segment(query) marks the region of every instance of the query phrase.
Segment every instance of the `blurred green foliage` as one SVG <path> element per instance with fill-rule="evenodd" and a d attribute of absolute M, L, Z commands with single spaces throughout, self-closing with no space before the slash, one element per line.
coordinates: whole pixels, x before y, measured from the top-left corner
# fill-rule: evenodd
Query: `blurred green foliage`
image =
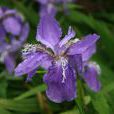
<path fill-rule="evenodd" d="M 42 70 L 36 74 L 36 75 L 30 83 L 26 83 L 25 81 L 25 77 L 23 77 L 19 78 L 8 74 L 4 69 L 5 67 L 2 65 L 0 65 L 0 72 L 1 70 L 0 77 L 0 114 L 56 114 L 113 114 L 114 112 L 114 56 L 114 14 L 111 6 L 111 11 L 112 12 L 108 13 L 109 9 L 104 9 L 94 12 L 90 11 L 92 10 L 86 12 L 86 10 L 83 5 L 78 5 L 78 3 L 76 4 L 68 4 L 69 10 L 68 14 L 64 14 L 61 8 L 57 15 L 57 19 L 59 20 L 60 24 L 65 32 L 66 32 L 69 25 L 72 25 L 75 30 L 76 32 L 77 30 L 77 37 L 80 37 L 89 33 L 94 33 L 94 32 L 100 35 L 101 37 L 100 41 L 98 43 L 97 53 L 96 54 L 92 59 L 96 61 L 101 66 L 102 72 L 101 77 L 100 75 L 100 80 L 102 84 L 102 88 L 100 92 L 96 93 L 92 92 L 87 86 L 80 81 L 78 85 L 78 94 L 79 94 L 77 99 L 71 102 L 65 102 L 61 104 L 56 104 L 52 102 L 49 101 L 46 97 L 44 93 L 46 88 L 46 84 L 43 84 L 42 77 L 44 73 Z M 35 38 L 37 25 L 39 21 L 38 10 L 39 8 L 35 0 L 0 0 L 0 6 L 6 6 L 10 8 L 15 8 L 24 15 L 27 21 L 29 21 L 31 30 L 29 36 L 28 41 L 26 42 L 35 43 Z M 95 4 L 96 3 L 104 4 L 105 1 L 101 0 L 96 0 Z M 87 0 L 88 4 L 93 1 L 91 0 Z M 112 3 L 112 1 L 111 0 L 107 1 Z"/>

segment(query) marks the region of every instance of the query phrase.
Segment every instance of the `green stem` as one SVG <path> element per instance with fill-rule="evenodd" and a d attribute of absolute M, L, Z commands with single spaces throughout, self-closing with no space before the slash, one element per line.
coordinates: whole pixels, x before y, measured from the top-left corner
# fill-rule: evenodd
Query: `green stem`
<path fill-rule="evenodd" d="M 84 94 L 83 85 L 80 79 L 79 78 L 77 82 L 78 88 L 78 96 L 76 100 L 76 103 L 78 107 L 80 114 L 85 114 L 84 107 Z"/>

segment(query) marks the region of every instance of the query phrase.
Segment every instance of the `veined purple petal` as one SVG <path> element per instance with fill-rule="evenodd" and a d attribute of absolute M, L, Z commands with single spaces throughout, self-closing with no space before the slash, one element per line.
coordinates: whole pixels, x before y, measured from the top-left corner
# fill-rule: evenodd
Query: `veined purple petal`
<path fill-rule="evenodd" d="M 3 20 L 4 29 L 5 28 L 7 32 L 12 33 L 14 35 L 19 35 L 21 31 L 21 24 L 19 23 L 15 17 L 9 17 Z"/>
<path fill-rule="evenodd" d="M 38 68 L 38 66 L 39 66 L 41 61 L 45 55 L 41 53 L 34 53 L 33 55 L 29 56 L 30 57 L 26 59 L 21 63 L 19 64 L 15 70 L 15 74 L 16 76 L 20 76 L 24 74 L 32 72 L 34 69 Z"/>
<path fill-rule="evenodd" d="M 4 57 L 4 62 L 9 73 L 12 73 L 14 71 L 15 65 L 15 60 L 13 56 L 8 54 Z"/>
<path fill-rule="evenodd" d="M 96 54 L 96 44 L 94 44 L 86 50 L 82 55 L 82 58 L 83 62 L 86 61 L 88 61 L 95 52 Z"/>
<path fill-rule="evenodd" d="M 60 41 L 59 46 L 61 47 L 65 44 L 72 38 L 76 35 L 75 32 L 71 27 L 71 25 L 68 30 L 68 34 Z"/>
<path fill-rule="evenodd" d="M 83 60 L 87 60 L 90 58 L 87 58 L 92 56 L 92 55 L 95 51 L 96 50 L 95 47 L 96 42 L 99 38 L 99 36 L 95 34 L 91 35 L 89 35 L 83 38 L 85 39 L 81 40 L 74 44 L 70 47 L 69 48 L 67 55 L 68 54 L 69 55 L 82 54 L 82 58 Z"/>
<path fill-rule="evenodd" d="M 64 101 L 69 101 L 73 100 L 76 96 L 76 78 L 73 70 L 68 64 L 65 72 L 66 79 L 65 77 L 64 83 L 63 81 L 62 83 L 63 79 L 63 72 L 61 64 L 60 66 L 56 65 L 55 66 L 53 65 L 54 66 L 50 67 L 48 72 L 44 77 L 44 81 L 47 85 L 48 87 L 46 91 L 46 93 L 49 99 L 54 102 L 59 103 L 63 102 Z"/>
<path fill-rule="evenodd" d="M 101 85 L 98 79 L 98 75 L 101 75 L 99 74 L 100 70 L 98 69 L 100 69 L 98 65 L 94 63 L 90 63 L 86 65 L 85 68 L 84 76 L 83 77 L 88 86 L 94 91 L 96 92 L 100 90 L 101 86 Z"/>
<path fill-rule="evenodd" d="M 52 60 L 50 56 L 48 54 L 40 52 L 35 52 L 37 53 L 33 53 L 33 54 L 28 56 L 23 62 L 19 64 L 15 70 L 15 74 L 18 76 L 20 76 L 24 74 L 29 74 L 29 72 L 31 76 L 31 72 L 33 72 L 36 68 L 37 70 L 39 66 L 41 66 L 45 65 L 44 68 L 48 68 L 50 65 Z"/>
<path fill-rule="evenodd" d="M 41 63 L 40 66 L 45 69 L 48 70 L 51 65 L 52 67 L 52 64 L 53 58 L 49 56 L 46 56 Z"/>
<path fill-rule="evenodd" d="M 79 54 L 75 55 L 70 55 L 69 58 L 69 62 L 72 67 L 76 69 L 76 70 L 80 75 L 82 72 L 83 67 L 82 64 L 82 56 Z"/>
<path fill-rule="evenodd" d="M 49 47 L 53 49 L 54 46 L 60 41 L 61 33 L 61 29 L 58 24 L 56 20 L 55 21 L 54 17 L 48 15 L 44 15 L 46 16 L 41 17 L 40 23 L 38 27 L 36 39 L 47 46 L 48 47 Z"/>
<path fill-rule="evenodd" d="M 24 49 L 22 51 L 22 55 L 23 59 L 27 59 L 28 58 L 32 55 L 35 55 L 33 54 L 38 52 L 41 53 L 41 50 L 38 51 L 38 45 L 26 44 L 25 46 L 24 44 Z M 53 57 L 48 55 L 47 53 L 47 56 L 45 56 L 40 64 L 40 66 L 44 68 L 45 69 L 47 69 L 52 65 Z M 42 46 L 41 48 L 43 48 Z M 39 47 L 40 47 L 40 46 L 39 45 Z"/>

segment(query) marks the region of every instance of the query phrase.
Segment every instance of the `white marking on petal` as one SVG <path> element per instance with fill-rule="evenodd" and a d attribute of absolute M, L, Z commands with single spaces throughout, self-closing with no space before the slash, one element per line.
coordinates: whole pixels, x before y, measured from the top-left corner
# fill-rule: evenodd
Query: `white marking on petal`
<path fill-rule="evenodd" d="M 66 46 L 68 47 L 75 43 L 76 43 L 81 40 L 78 39 L 80 38 L 76 38 L 74 39 L 69 41 Z"/>
<path fill-rule="evenodd" d="M 62 74 L 63 76 L 62 83 L 65 83 L 66 75 L 65 71 L 66 72 L 68 62 L 67 59 L 66 59 L 62 57 L 61 56 L 61 60 L 62 70 Z"/>
<path fill-rule="evenodd" d="M 80 38 L 74 38 L 76 39 L 71 40 L 71 43 L 76 43 L 81 40 L 78 39 Z"/>

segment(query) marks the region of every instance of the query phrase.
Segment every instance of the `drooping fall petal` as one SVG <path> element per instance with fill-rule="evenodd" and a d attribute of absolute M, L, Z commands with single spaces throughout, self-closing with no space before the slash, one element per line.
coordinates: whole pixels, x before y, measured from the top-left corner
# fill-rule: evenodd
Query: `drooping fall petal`
<path fill-rule="evenodd" d="M 50 67 L 48 72 L 44 77 L 44 81 L 47 85 L 48 87 L 46 91 L 46 93 L 49 99 L 54 102 L 59 103 L 63 102 L 64 101 L 69 101 L 73 100 L 76 96 L 76 79 L 75 74 L 72 68 L 68 65 L 65 72 L 66 77 L 64 81 L 65 82 L 62 82 L 63 78 L 63 75 L 62 66 L 55 65 L 55 66 Z"/>

